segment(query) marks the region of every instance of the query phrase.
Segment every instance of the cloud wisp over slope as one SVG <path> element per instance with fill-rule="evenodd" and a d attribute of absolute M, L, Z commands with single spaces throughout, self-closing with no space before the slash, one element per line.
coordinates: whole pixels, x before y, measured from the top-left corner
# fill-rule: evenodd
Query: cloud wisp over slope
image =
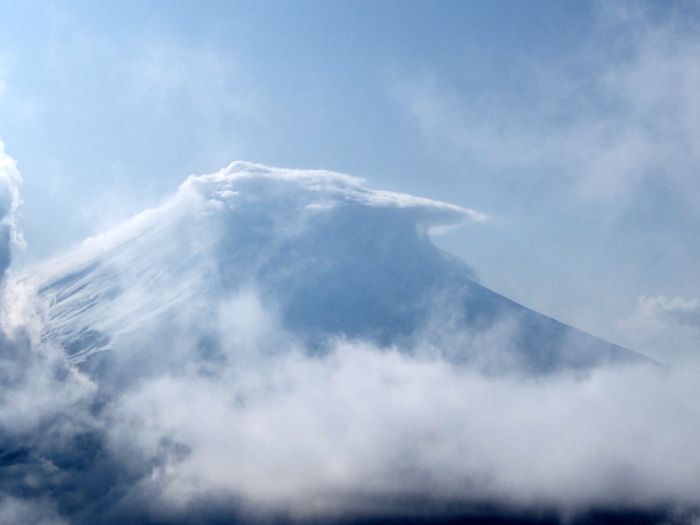
<path fill-rule="evenodd" d="M 688 521 L 700 504 L 696 489 L 700 484 L 700 414 L 690 401 L 699 395 L 694 361 L 670 369 L 538 314 L 478 285 L 469 266 L 432 246 L 429 232 L 487 218 L 477 212 L 417 197 L 368 189 L 361 180 L 331 172 L 284 170 L 236 162 L 217 174 L 190 178 L 161 205 L 7 282 L 3 301 L 2 394 L 0 409 L 0 518 L 6 523 L 216 523 L 233 518 L 245 521 L 441 517 L 496 514 L 554 521 L 580 517 L 593 510 L 636 512 Z M 19 177 L 10 158 L 2 157 L 7 251 L 12 244 Z"/>

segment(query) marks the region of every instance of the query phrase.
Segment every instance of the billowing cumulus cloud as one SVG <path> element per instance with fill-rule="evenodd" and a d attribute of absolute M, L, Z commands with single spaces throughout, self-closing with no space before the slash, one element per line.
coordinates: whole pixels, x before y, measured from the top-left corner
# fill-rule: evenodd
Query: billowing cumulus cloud
<path fill-rule="evenodd" d="M 1 368 L 3 386 L 0 413 L 0 517 L 11 523 L 217 523 L 232 520 L 350 520 L 362 518 L 436 518 L 489 514 L 559 520 L 580 517 L 591 511 L 640 512 L 652 518 L 689 522 L 700 505 L 700 420 L 696 361 L 672 369 L 537 314 L 479 285 L 470 267 L 432 246 L 428 232 L 437 227 L 484 220 L 480 213 L 431 200 L 368 189 L 360 179 L 329 172 L 284 170 L 236 162 L 217 174 L 190 178 L 161 205 L 7 282 Z"/>

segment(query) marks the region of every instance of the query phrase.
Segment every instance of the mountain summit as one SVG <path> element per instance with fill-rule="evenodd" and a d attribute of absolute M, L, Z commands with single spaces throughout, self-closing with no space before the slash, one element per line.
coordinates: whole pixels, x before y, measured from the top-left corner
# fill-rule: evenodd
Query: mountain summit
<path fill-rule="evenodd" d="M 255 297 L 256 306 L 272 313 L 287 335 L 311 354 L 323 354 L 335 340 L 362 340 L 410 354 L 436 353 L 454 363 L 475 366 L 490 373 L 513 372 L 535 374 L 592 367 L 603 363 L 633 361 L 640 356 L 527 309 L 479 285 L 467 264 L 437 249 L 430 241 L 429 232 L 486 218 L 483 214 L 452 205 L 398 193 L 366 189 L 362 180 L 332 172 L 276 169 L 237 161 L 216 174 L 188 178 L 175 195 L 158 207 L 144 212 L 111 231 L 88 240 L 70 252 L 33 270 L 25 279 L 47 303 L 45 338 L 62 346 L 75 363 L 93 361 L 99 352 L 130 352 L 137 348 L 143 359 L 167 345 L 193 348 L 199 360 L 221 359 L 221 325 L 227 319 L 244 319 L 251 309 L 246 302 L 221 308 L 242 293 Z M 167 359 L 188 358 L 168 354 Z"/>

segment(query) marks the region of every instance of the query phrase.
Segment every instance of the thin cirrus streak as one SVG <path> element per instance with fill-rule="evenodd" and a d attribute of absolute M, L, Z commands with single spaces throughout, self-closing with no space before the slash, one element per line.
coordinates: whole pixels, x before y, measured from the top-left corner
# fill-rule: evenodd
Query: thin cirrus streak
<path fill-rule="evenodd" d="M 428 233 L 440 227 L 487 219 L 477 212 L 425 199 L 367 189 L 361 180 L 328 172 L 283 170 L 237 162 L 217 174 L 190 178 L 163 204 L 7 282 L 5 293 L 0 422 L 0 515 L 6 523 L 197 523 L 293 521 L 508 519 L 547 522 L 626 519 L 692 521 L 698 507 L 700 414 L 691 401 L 698 398 L 695 361 L 668 369 L 646 358 L 544 317 L 479 285 L 469 266 L 432 246 Z M 15 189 L 18 173 L 6 162 L 2 180 Z"/>

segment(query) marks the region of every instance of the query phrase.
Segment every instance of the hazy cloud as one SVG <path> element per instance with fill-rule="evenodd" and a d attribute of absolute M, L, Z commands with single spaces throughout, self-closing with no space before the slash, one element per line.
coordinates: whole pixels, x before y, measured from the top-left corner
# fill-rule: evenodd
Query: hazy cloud
<path fill-rule="evenodd" d="M 616 323 L 617 330 L 636 343 L 637 347 L 648 352 L 662 360 L 683 361 L 689 359 L 696 359 L 700 353 L 700 301 L 696 299 L 685 299 L 681 297 L 667 298 L 663 296 L 651 297 L 641 296 L 638 301 L 638 307 L 636 311 Z"/>
<path fill-rule="evenodd" d="M 0 51 L 0 110 L 4 115 L 8 115 L 13 118 L 29 119 L 34 115 L 35 109 L 35 104 L 28 100 L 18 95 L 11 81 L 13 66 L 16 67 L 16 63 L 12 54 Z"/>
<path fill-rule="evenodd" d="M 449 156 L 467 154 L 478 162 L 497 167 L 546 169 L 553 183 L 562 180 L 572 185 L 579 197 L 604 201 L 616 206 L 632 199 L 646 180 L 658 178 L 685 196 L 697 212 L 700 208 L 700 189 L 695 174 L 700 163 L 700 114 L 700 96 L 695 88 L 700 76 L 700 34 L 678 13 L 656 23 L 638 4 L 618 3 L 598 5 L 596 26 L 592 29 L 587 45 L 564 59 L 547 62 L 529 60 L 518 72 L 523 88 L 516 104 L 505 90 L 464 95 L 430 72 L 397 82 L 392 93 L 416 121 L 433 147 Z"/>
<path fill-rule="evenodd" d="M 228 130 L 236 120 L 253 118 L 259 110 L 259 103 L 250 87 L 249 77 L 233 56 L 223 56 L 217 51 L 184 46 L 166 39 L 153 38 L 136 44 L 132 56 L 126 65 L 129 87 L 133 99 L 138 102 L 145 102 L 156 117 L 169 118 L 173 114 L 190 113 L 186 125 L 192 126 L 194 120 L 220 131 Z"/>

